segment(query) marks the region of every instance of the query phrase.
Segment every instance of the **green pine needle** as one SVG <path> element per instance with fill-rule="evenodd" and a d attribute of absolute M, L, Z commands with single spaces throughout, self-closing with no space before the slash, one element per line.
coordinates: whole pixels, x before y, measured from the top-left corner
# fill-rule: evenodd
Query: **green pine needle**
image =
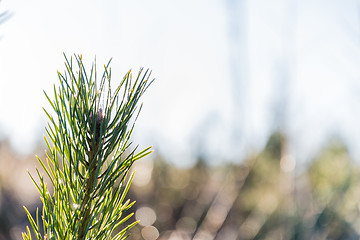
<path fill-rule="evenodd" d="M 152 82 L 149 80 L 151 71 L 140 69 L 134 82 L 130 71 L 126 74 L 115 91 L 111 91 L 111 74 L 110 61 L 104 67 L 104 72 L 99 83 L 97 78 L 96 63 L 91 67 L 90 73 L 86 71 L 81 54 L 69 59 L 64 54 L 66 70 L 64 74 L 58 72 L 59 86 L 54 86 L 52 99 L 46 92 L 45 95 L 51 105 L 52 111 L 44 110 L 49 120 L 45 141 L 49 149 L 46 153 L 46 160 L 37 159 L 52 184 L 50 189 L 46 183 L 41 173 L 36 169 L 38 181 L 29 173 L 32 180 L 39 192 L 43 206 L 41 218 L 37 209 L 35 220 L 24 206 L 34 234 L 37 240 L 44 239 L 125 239 L 129 229 L 136 225 L 138 221 L 130 222 L 124 229 L 119 229 L 117 234 L 112 233 L 131 219 L 132 213 L 128 211 L 135 202 L 129 200 L 125 201 L 134 173 L 127 177 L 130 168 L 135 161 L 146 156 L 151 153 L 150 147 L 136 153 L 136 148 L 130 151 L 130 137 L 140 110 L 139 100 Z M 28 226 L 26 232 L 22 234 L 24 240 L 30 240 L 32 235 Z"/>

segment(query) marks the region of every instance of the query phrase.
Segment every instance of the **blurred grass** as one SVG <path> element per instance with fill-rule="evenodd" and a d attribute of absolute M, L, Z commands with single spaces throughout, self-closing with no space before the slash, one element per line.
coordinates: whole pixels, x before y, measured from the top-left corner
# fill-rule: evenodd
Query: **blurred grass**
<path fill-rule="evenodd" d="M 285 154 L 286 138 L 279 133 L 274 133 L 262 151 L 241 161 L 241 165 L 228 163 L 218 166 L 209 166 L 204 159 L 199 158 L 193 168 L 179 169 L 158 155 L 151 161 L 150 159 L 138 161 L 135 165 L 136 173 L 129 197 L 137 201 L 134 207 L 136 219 L 142 221 L 131 232 L 131 239 L 293 239 L 359 239 L 360 179 L 359 165 L 350 156 L 345 144 L 335 138 L 323 147 L 303 171 L 296 170 L 293 157 Z M 0 239 L 20 239 L 19 235 L 27 223 L 26 216 L 21 207 L 23 205 L 32 206 L 33 212 L 40 204 L 36 191 L 27 176 L 26 169 L 32 169 L 36 162 L 35 157 L 18 155 L 12 151 L 7 140 L 1 140 L 0 145 Z M 36 153 L 44 152 L 40 145 Z"/>

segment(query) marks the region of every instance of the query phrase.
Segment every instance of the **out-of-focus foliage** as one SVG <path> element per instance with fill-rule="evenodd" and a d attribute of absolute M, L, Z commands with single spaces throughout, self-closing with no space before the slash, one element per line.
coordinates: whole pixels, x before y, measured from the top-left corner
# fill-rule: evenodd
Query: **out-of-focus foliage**
<path fill-rule="evenodd" d="M 344 143 L 337 140 L 331 141 L 321 149 L 304 170 L 295 169 L 295 157 L 286 154 L 286 138 L 280 133 L 274 133 L 262 151 L 242 160 L 240 164 L 224 164 L 220 166 L 208 166 L 205 159 L 199 159 L 196 165 L 189 169 L 179 169 L 158 155 L 153 161 L 145 160 L 137 162 L 134 167 L 136 172 L 129 198 L 138 200 L 135 205 L 135 220 L 140 220 L 140 224 L 131 229 L 131 239 L 275 239 L 283 239 L 359 239 L 360 213 L 360 177 L 359 164 L 351 158 Z M 25 166 L 30 169 L 35 162 L 32 157 L 17 156 L 9 150 L 8 145 L 2 143 L 0 150 L 0 227 L 0 239 L 19 239 L 17 234 L 24 229 L 25 213 L 14 211 L 28 201 L 32 201 L 33 210 L 37 205 L 31 193 L 37 191 L 29 184 L 26 198 L 21 197 L 20 183 L 14 179 L 26 180 Z M 20 178 L 22 173 L 25 179 Z M 11 216 L 13 210 L 16 214 Z M 6 165 L 10 172 L 5 169 Z"/>
<path fill-rule="evenodd" d="M 11 14 L 7 11 L 0 11 L 0 24 L 4 22 L 11 17 Z M 1 0 L 0 1 L 1 3 Z"/>

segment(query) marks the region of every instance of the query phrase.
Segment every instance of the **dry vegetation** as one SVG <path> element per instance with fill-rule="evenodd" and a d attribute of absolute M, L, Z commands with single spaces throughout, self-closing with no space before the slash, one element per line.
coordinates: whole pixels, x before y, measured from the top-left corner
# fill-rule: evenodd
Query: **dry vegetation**
<path fill-rule="evenodd" d="M 209 167 L 204 159 L 199 159 L 195 166 L 189 169 L 179 169 L 158 155 L 152 159 L 140 160 L 135 165 L 136 173 L 130 193 L 128 197 L 137 201 L 133 209 L 136 218 L 142 222 L 132 229 L 130 239 L 282 239 L 358 239 L 360 220 L 359 214 L 360 204 L 359 166 L 350 158 L 345 145 L 338 141 L 333 141 L 323 148 L 303 172 L 295 172 L 292 163 L 293 159 L 289 156 L 283 156 L 281 134 L 273 134 L 262 152 L 243 160 L 241 164 L 226 164 L 215 167 Z M 34 156 L 21 156 L 14 153 L 5 139 L 0 144 L 0 239 L 20 239 L 27 223 L 26 215 L 21 206 L 26 204 L 33 211 L 41 205 L 35 188 L 28 177 L 26 170 L 31 169 L 37 164 Z M 43 153 L 43 147 L 39 147 L 36 152 Z"/>

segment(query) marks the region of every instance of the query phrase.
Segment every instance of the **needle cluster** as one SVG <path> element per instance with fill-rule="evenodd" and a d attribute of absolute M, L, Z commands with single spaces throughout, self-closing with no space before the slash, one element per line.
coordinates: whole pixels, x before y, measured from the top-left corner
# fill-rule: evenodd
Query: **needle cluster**
<path fill-rule="evenodd" d="M 48 136 L 45 140 L 49 149 L 46 160 L 37 159 L 51 182 L 51 189 L 47 185 L 42 174 L 37 168 L 38 181 L 30 174 L 32 180 L 40 193 L 43 206 L 41 216 L 38 210 L 34 218 L 25 207 L 30 222 L 36 239 L 81 239 L 126 239 L 126 232 L 138 222 L 133 222 L 126 224 L 133 213 L 128 213 L 129 208 L 135 203 L 125 199 L 134 173 L 128 176 L 129 169 L 135 161 L 151 153 L 150 147 L 138 152 L 136 147 L 131 149 L 131 143 L 130 138 L 137 115 L 141 109 L 138 105 L 139 100 L 152 81 L 149 81 L 150 71 L 141 69 L 133 82 L 131 71 L 127 73 L 114 91 L 111 88 L 111 74 L 110 61 L 105 67 L 99 83 L 97 80 L 96 63 L 94 63 L 89 74 L 87 74 L 81 56 L 75 55 L 75 64 L 65 56 L 66 71 L 63 75 L 58 71 L 59 87 L 54 86 L 54 100 L 45 93 L 55 115 L 44 109 L 50 121 L 46 129 Z M 23 239 L 29 240 L 33 236 L 28 226 L 27 232 L 23 234 Z M 114 235 L 115 228 L 120 230 Z"/>

